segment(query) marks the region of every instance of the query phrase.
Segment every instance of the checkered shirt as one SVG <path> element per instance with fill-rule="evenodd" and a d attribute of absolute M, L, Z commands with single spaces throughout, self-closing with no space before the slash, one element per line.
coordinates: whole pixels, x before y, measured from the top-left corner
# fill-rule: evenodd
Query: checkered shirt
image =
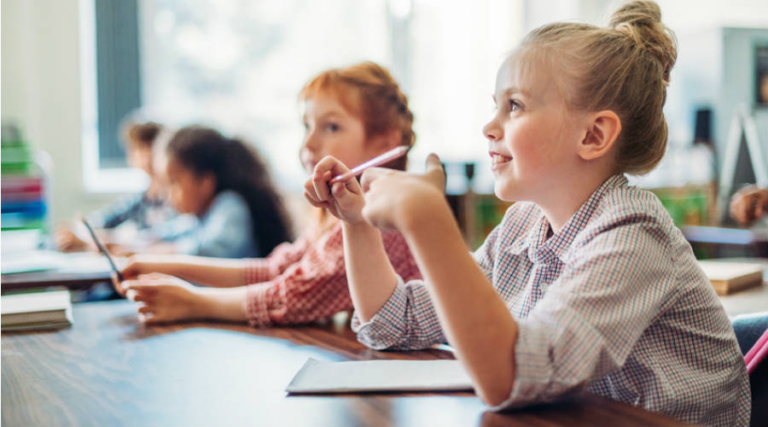
<path fill-rule="evenodd" d="M 549 236 L 551 226 L 538 208 L 530 203 L 516 203 L 473 256 L 518 323 L 519 333 L 516 348 L 516 377 L 509 399 L 494 409 L 505 409 L 572 396 L 584 390 L 690 422 L 708 425 L 747 426 L 750 414 L 750 394 L 745 365 L 729 321 L 713 289 L 697 263 L 689 245 L 653 193 L 628 186 L 624 175 L 613 176 L 597 189 L 557 234 Z M 406 282 L 401 279 L 392 296 L 370 321 L 362 324 L 355 314 L 352 325 L 362 343 L 376 349 L 418 349 L 446 341 L 423 280 Z"/>
<path fill-rule="evenodd" d="M 269 326 L 275 324 L 299 324 L 325 319 L 340 311 L 353 309 L 347 283 L 343 250 L 343 239 L 341 222 L 337 222 L 332 229 L 317 237 L 319 230 L 312 227 L 295 242 L 281 244 L 266 258 L 250 260 L 244 274 L 244 283 L 248 284 L 247 295 L 243 308 L 252 326 Z M 397 273 L 407 280 L 421 278 L 418 268 L 403 236 L 399 233 L 383 232 L 382 237 L 387 254 Z"/>

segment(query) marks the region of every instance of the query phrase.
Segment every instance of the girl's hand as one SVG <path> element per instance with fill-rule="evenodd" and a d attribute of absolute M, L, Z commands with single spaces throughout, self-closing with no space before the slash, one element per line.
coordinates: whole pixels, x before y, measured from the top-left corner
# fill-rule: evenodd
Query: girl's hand
<path fill-rule="evenodd" d="M 135 254 L 127 258 L 127 260 L 121 270 L 121 273 L 125 279 L 133 279 L 140 275 L 145 274 L 159 272 L 156 267 L 151 261 L 151 256 Z"/>
<path fill-rule="evenodd" d="M 444 201 L 445 172 L 439 159 L 435 154 L 430 154 L 426 162 L 426 170 L 424 174 L 415 174 L 379 168 L 368 169 L 363 175 L 362 184 L 365 195 L 365 205 L 363 209 L 363 215 L 366 221 L 380 229 L 395 229 L 405 233 L 412 226 L 427 218 L 431 209 Z"/>
<path fill-rule="evenodd" d="M 338 160 L 328 155 L 316 165 L 313 175 L 306 183 L 304 196 L 313 206 L 327 209 L 334 216 L 350 224 L 359 224 L 364 222 L 362 211 L 365 202 L 360 185 L 355 178 L 351 178 L 343 182 L 335 182 L 329 189 L 329 183 L 332 177 L 348 172 L 348 168 Z"/>
<path fill-rule="evenodd" d="M 135 280 L 125 280 L 122 284 L 129 298 L 135 302 L 144 303 L 138 309 L 140 320 L 147 324 L 165 323 L 186 320 L 204 318 L 203 309 L 205 300 L 200 290 L 184 280 L 171 276 L 155 273 L 147 275 L 141 275 Z"/>
<path fill-rule="evenodd" d="M 731 215 L 740 225 L 745 226 L 767 214 L 768 212 L 768 189 L 761 189 L 753 185 L 740 189 L 732 198 L 730 208 Z"/>
<path fill-rule="evenodd" d="M 139 276 L 145 274 L 158 272 L 158 268 L 156 263 L 152 263 L 150 256 L 144 255 L 133 255 L 126 259 L 124 258 L 116 260 L 117 265 L 123 267 L 118 267 L 125 281 L 123 282 L 119 281 L 116 274 L 112 273 L 112 282 L 115 289 L 121 296 L 126 297 L 125 283 L 130 279 L 135 279 Z"/>

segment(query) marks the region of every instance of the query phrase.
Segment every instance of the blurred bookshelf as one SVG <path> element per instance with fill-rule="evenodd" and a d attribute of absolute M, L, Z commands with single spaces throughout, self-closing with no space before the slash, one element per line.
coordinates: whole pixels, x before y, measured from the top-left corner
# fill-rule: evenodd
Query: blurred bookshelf
<path fill-rule="evenodd" d="M 38 152 L 32 148 L 22 136 L 18 128 L 8 124 L 3 124 L 2 129 L 1 157 L 0 224 L 1 231 L 20 230 L 38 230 L 44 235 L 49 234 L 50 228 L 50 203 L 48 185 L 47 161 L 44 153 Z"/>

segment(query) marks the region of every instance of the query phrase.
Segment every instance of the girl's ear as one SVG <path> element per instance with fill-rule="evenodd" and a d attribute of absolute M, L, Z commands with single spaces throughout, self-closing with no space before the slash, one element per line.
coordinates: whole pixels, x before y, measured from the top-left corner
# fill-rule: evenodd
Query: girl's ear
<path fill-rule="evenodd" d="M 583 140 L 579 143 L 578 154 L 583 160 L 593 160 L 603 157 L 614 145 L 621 131 L 622 127 L 621 120 L 615 112 L 610 110 L 603 110 L 590 115 L 587 131 Z"/>
<path fill-rule="evenodd" d="M 216 176 L 212 173 L 207 173 L 198 178 L 198 183 L 201 194 L 212 197 L 216 193 L 217 181 Z"/>

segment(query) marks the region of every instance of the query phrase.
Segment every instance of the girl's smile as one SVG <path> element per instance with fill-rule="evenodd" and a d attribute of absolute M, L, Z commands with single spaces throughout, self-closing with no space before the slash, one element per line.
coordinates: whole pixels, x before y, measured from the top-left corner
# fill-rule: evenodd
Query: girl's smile
<path fill-rule="evenodd" d="M 490 151 L 489 154 L 491 157 L 491 171 L 495 171 L 502 168 L 511 162 L 514 159 L 510 156 L 506 156 L 496 152 Z"/>

